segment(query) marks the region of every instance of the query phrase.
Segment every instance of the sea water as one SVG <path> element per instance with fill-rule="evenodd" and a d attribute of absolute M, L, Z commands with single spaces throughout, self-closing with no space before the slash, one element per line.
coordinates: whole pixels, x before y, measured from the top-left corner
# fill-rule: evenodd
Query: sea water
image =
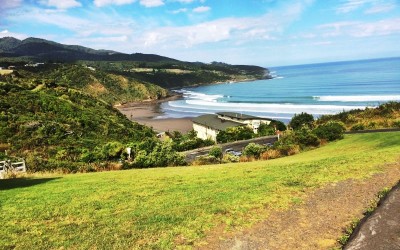
<path fill-rule="evenodd" d="M 337 62 L 317 64 L 277 67 L 268 68 L 275 79 L 245 82 L 210 85 L 191 88 L 184 88 L 176 91 L 183 94 L 183 99 L 164 103 L 161 107 L 164 114 L 157 118 L 167 118 L 194 117 L 203 114 L 229 111 L 277 119 L 285 122 L 289 121 L 294 114 L 304 112 L 312 114 L 316 117 L 326 114 L 333 114 L 353 109 L 362 109 L 366 107 L 374 107 L 389 101 L 400 101 L 400 58 L 387 58 L 358 61 Z"/>

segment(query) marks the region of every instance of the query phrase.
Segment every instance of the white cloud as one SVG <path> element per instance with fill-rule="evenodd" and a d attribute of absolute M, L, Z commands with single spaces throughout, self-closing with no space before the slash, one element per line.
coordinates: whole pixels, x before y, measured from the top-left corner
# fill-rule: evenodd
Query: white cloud
<path fill-rule="evenodd" d="M 365 7 L 369 7 L 370 8 L 365 11 L 366 14 L 371 14 L 385 12 L 389 11 L 395 8 L 396 6 L 396 1 L 394 0 L 388 0 L 384 1 L 380 0 L 347 0 L 336 9 L 336 13 L 343 14 L 343 13 L 347 13 L 355 11 Z"/>
<path fill-rule="evenodd" d="M 0 10 L 5 9 L 15 8 L 20 6 L 21 4 L 22 6 L 22 0 L 7 0 L 5 1 L 1 1 L 0 8 Z"/>
<path fill-rule="evenodd" d="M 94 0 L 94 4 L 98 7 L 102 7 L 108 5 L 121 5 L 130 4 L 136 1 L 137 0 Z"/>
<path fill-rule="evenodd" d="M 188 4 L 193 2 L 196 0 L 173 0 L 173 2 L 177 2 L 185 4 Z"/>
<path fill-rule="evenodd" d="M 188 11 L 188 9 L 186 8 L 182 8 L 175 10 L 170 12 L 170 13 L 175 14 L 184 13 Z"/>
<path fill-rule="evenodd" d="M 66 9 L 75 7 L 79 7 L 83 5 L 79 2 L 75 0 L 61 0 L 63 1 L 57 0 L 42 0 L 41 3 L 41 4 L 46 5 L 50 7 L 55 7 L 59 9 Z"/>
<path fill-rule="evenodd" d="M 161 6 L 165 4 L 163 1 L 164 0 L 140 0 L 140 4 L 146 7 L 156 7 Z"/>
<path fill-rule="evenodd" d="M 133 32 L 133 27 L 135 26 L 135 22 L 130 19 L 122 19 L 111 14 L 102 14 L 98 13 L 94 14 L 89 14 L 83 18 L 71 16 L 64 12 L 46 12 L 41 9 L 31 9 L 31 12 L 26 12 L 18 16 L 10 16 L 8 19 L 14 22 L 28 23 L 27 22 L 53 25 L 59 28 L 71 31 L 82 37 L 87 37 L 96 34 L 111 36 L 117 36 L 129 34 Z"/>
<path fill-rule="evenodd" d="M 336 11 L 338 13 L 348 13 L 356 10 L 360 8 L 366 4 L 367 3 L 373 2 L 375 0 L 347 0 L 346 2 L 338 7 Z"/>
<path fill-rule="evenodd" d="M 11 32 L 8 30 L 3 30 L 1 31 L 0 32 L 0 38 L 7 37 L 12 37 L 22 40 L 28 38 L 29 36 L 25 34 Z"/>
<path fill-rule="evenodd" d="M 326 24 L 316 27 L 323 32 L 322 36 L 325 37 L 350 36 L 351 37 L 360 37 L 379 36 L 395 34 L 400 34 L 400 18 L 395 18 L 391 19 L 386 19 L 374 22 L 339 22 Z"/>
<path fill-rule="evenodd" d="M 198 7 L 193 9 L 193 12 L 198 13 L 202 13 L 207 12 L 211 10 L 211 8 L 207 6 L 200 6 Z"/>
<path fill-rule="evenodd" d="M 376 5 L 365 11 L 366 14 L 372 14 L 388 12 L 396 8 L 396 4 L 386 4 L 382 5 Z"/>
<path fill-rule="evenodd" d="M 258 40 L 276 40 L 288 24 L 296 20 L 304 10 L 304 5 L 301 3 L 287 5 L 284 9 L 271 12 L 259 17 L 235 18 L 224 18 L 188 26 L 170 27 L 164 27 L 154 28 L 142 34 L 133 44 L 137 47 L 141 47 L 144 45 L 146 49 L 153 48 L 190 48 L 202 44 L 223 42 L 228 41 L 234 44 L 242 44 Z"/>

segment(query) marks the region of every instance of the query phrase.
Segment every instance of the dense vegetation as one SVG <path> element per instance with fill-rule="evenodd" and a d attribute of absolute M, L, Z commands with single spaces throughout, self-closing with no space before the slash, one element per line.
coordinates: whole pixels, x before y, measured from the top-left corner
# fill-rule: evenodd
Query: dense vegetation
<path fill-rule="evenodd" d="M 257 135 L 250 127 L 239 126 L 241 127 L 235 127 L 229 128 L 224 131 L 220 131 L 217 136 L 216 138 L 218 143 L 224 143 L 236 141 L 240 140 L 244 140 L 258 137 L 271 135 L 275 135 L 277 130 L 280 131 L 284 131 L 286 130 L 286 126 L 283 122 L 275 120 L 274 120 L 267 124 L 261 124 L 258 130 L 258 131 Z"/>
<path fill-rule="evenodd" d="M 89 68 L 85 65 L 79 64 L 41 64 L 37 66 L 20 66 L 10 75 L 1 77 L 0 81 L 7 82 L 13 85 L 22 85 L 29 88 L 41 87 L 43 84 L 55 86 L 60 86 L 79 90 L 101 99 L 111 104 L 148 99 L 158 99 L 168 95 L 168 91 L 156 85 L 115 74 L 107 73 L 103 71 Z"/>
<path fill-rule="evenodd" d="M 25 157 L 31 171 L 46 170 L 61 168 L 71 171 L 78 171 L 83 162 L 91 162 L 92 158 L 87 155 L 95 155 L 97 160 L 109 160 L 117 153 L 111 150 L 121 151 L 125 148 L 121 145 L 130 141 L 139 141 L 145 138 L 154 137 L 154 132 L 148 128 L 130 121 L 109 104 L 78 90 L 61 86 L 44 84 L 36 87 L 32 86 L 18 85 L 2 82 L 0 86 L 0 93 L 2 97 L 0 101 L 0 143 L 8 143 L 9 154 Z"/>
<path fill-rule="evenodd" d="M 322 124 L 326 123 L 330 121 L 337 121 L 342 122 L 345 126 L 347 130 L 354 131 L 371 129 L 390 128 L 400 128 L 400 102 L 389 102 L 380 105 L 375 108 L 357 109 L 344 112 L 334 115 L 325 115 L 319 118 L 316 122 L 318 124 Z"/>
<path fill-rule="evenodd" d="M 315 150 L 292 156 L 269 161 L 194 167 L 118 171 L 97 173 L 12 179 L 0 181 L 0 194 L 2 235 L 0 242 L 0 249 L 114 249 L 168 249 L 197 247 L 209 230 L 222 224 L 228 230 L 236 227 L 240 228 L 267 218 L 275 210 L 287 210 L 292 203 L 300 203 L 317 189 L 331 184 L 339 185 L 340 181 L 369 178 L 375 173 L 398 167 L 389 163 L 398 161 L 400 149 L 399 132 L 368 134 L 346 135 L 344 140 L 337 141 Z M 339 227 L 336 235 L 330 235 L 328 248 L 334 247 L 335 241 L 342 233 Z"/>

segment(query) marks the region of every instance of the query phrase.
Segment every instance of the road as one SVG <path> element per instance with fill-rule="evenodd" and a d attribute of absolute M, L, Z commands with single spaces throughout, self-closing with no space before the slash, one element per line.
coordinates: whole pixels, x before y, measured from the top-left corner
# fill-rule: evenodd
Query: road
<path fill-rule="evenodd" d="M 268 136 L 239 141 L 221 144 L 217 144 L 217 146 L 220 146 L 224 152 L 227 148 L 231 148 L 236 151 L 242 151 L 245 146 L 252 142 L 258 144 L 273 143 L 277 140 L 277 136 L 273 135 L 275 136 Z M 208 154 L 209 150 L 215 146 L 208 146 L 210 147 L 205 147 L 193 150 L 183 152 L 186 156 L 186 161 L 188 162 L 192 162 L 197 156 L 204 155 Z"/>

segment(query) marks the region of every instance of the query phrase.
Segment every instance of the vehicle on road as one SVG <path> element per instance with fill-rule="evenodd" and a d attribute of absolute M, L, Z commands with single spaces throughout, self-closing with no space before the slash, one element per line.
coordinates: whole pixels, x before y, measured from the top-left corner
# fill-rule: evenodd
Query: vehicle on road
<path fill-rule="evenodd" d="M 241 152 L 237 151 L 233 150 L 235 149 L 229 148 L 225 150 L 225 154 L 231 154 L 235 156 L 241 156 L 242 154 Z"/>

